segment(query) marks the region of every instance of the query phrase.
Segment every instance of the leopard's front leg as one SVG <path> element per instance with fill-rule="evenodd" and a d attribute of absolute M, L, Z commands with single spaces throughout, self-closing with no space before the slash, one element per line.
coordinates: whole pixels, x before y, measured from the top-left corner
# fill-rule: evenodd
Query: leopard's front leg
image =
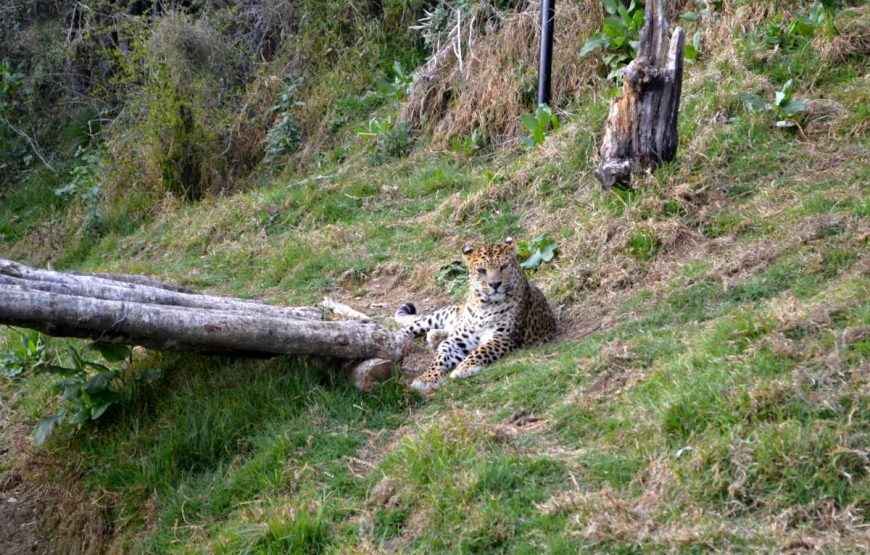
<path fill-rule="evenodd" d="M 420 375 L 412 382 L 411 387 L 424 394 L 428 394 L 439 388 L 448 372 L 462 362 L 468 356 L 470 348 L 469 339 L 457 335 L 443 340 L 437 347 L 436 354 L 428 369 Z"/>
<path fill-rule="evenodd" d="M 484 367 L 490 364 L 508 353 L 512 350 L 512 343 L 507 336 L 494 336 L 483 343 L 469 354 L 449 375 L 450 378 L 465 378 L 473 376 L 481 372 Z"/>

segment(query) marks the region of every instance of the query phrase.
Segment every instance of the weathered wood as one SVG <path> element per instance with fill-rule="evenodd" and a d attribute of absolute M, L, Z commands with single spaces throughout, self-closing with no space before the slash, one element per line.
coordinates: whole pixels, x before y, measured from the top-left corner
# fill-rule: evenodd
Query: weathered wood
<path fill-rule="evenodd" d="M 144 284 L 149 282 L 157 283 L 143 277 L 138 284 L 130 281 L 127 275 L 125 282 L 86 274 L 71 274 L 32 268 L 16 262 L 0 259 L 0 284 L 25 286 L 40 291 L 79 296 L 105 300 L 125 301 L 150 304 L 240 312 L 278 318 L 322 319 L 322 310 L 315 307 L 279 307 L 258 302 L 207 295 L 174 291 L 164 284 L 159 287 Z"/>
<path fill-rule="evenodd" d="M 251 355 L 300 354 L 355 360 L 376 358 L 401 361 L 404 341 L 402 336 L 374 322 L 305 320 L 293 318 L 281 318 L 237 311 L 150 304 L 109 300 L 34 290 L 20 285 L 0 285 L 0 323 L 32 328 L 54 336 L 83 337 L 104 341 L 143 346 L 160 350 Z"/>
<path fill-rule="evenodd" d="M 350 373 L 350 377 L 351 381 L 356 388 L 364 393 L 368 393 L 372 391 L 376 384 L 387 379 L 392 375 L 394 364 L 392 360 L 378 359 L 370 359 L 361 362 L 353 366 Z"/>
<path fill-rule="evenodd" d="M 678 140 L 677 125 L 682 81 L 685 34 L 681 27 L 676 27 L 668 42 L 669 27 L 662 0 L 648 0 L 645 5 L 646 22 L 641 32 L 641 42 L 638 56 L 623 71 L 624 82 L 622 96 L 614 100 L 611 106 L 600 151 L 601 160 L 595 175 L 606 189 L 615 184 L 626 185 L 630 183 L 631 175 L 654 167 L 675 158 Z"/>
<path fill-rule="evenodd" d="M 73 271 L 66 271 L 65 274 L 80 276 L 90 276 L 102 278 L 118 282 L 134 284 L 135 285 L 142 285 L 164 289 L 180 293 L 198 294 L 196 291 L 182 286 L 166 283 L 146 277 L 138 275 L 106 273 L 99 272 L 89 273 Z"/>
<path fill-rule="evenodd" d="M 325 297 L 318 306 L 321 308 L 345 319 L 364 321 L 370 321 L 371 317 L 354 309 L 346 304 L 340 303 L 328 297 Z"/>

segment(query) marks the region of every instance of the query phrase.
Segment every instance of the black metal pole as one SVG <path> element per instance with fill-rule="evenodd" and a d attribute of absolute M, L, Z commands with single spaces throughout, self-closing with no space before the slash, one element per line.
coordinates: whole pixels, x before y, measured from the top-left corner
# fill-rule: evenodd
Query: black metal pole
<path fill-rule="evenodd" d="M 551 96 L 551 77 L 554 21 L 555 5 L 555 0 L 542 0 L 541 5 L 541 25 L 540 48 L 538 81 L 537 100 L 537 105 L 550 104 Z"/>

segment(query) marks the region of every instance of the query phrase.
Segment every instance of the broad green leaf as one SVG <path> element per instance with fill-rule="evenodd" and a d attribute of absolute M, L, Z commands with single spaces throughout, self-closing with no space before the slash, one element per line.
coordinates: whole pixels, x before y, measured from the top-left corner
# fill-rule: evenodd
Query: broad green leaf
<path fill-rule="evenodd" d="M 87 346 L 87 349 L 96 351 L 100 353 L 107 362 L 121 362 L 128 359 L 132 350 L 129 346 L 104 342 L 93 342 Z"/>
<path fill-rule="evenodd" d="M 628 30 L 625 24 L 620 19 L 613 17 L 608 17 L 604 22 L 603 29 L 606 34 L 612 38 L 624 38 Z"/>
<path fill-rule="evenodd" d="M 645 22 L 645 16 L 643 11 L 641 10 L 635 12 L 633 17 L 632 22 L 631 28 L 634 30 L 638 30 L 642 28 Z"/>
<path fill-rule="evenodd" d="M 769 106 L 765 100 L 759 96 L 751 93 L 744 93 L 740 96 L 747 108 L 752 113 L 757 113 L 768 110 Z"/>
<path fill-rule="evenodd" d="M 37 426 L 34 439 L 35 446 L 41 446 L 51 434 L 58 423 L 58 416 L 50 416 L 41 418 Z"/>
<path fill-rule="evenodd" d="M 596 50 L 606 47 L 608 43 L 608 37 L 603 33 L 598 33 L 587 39 L 580 51 L 580 56 L 584 56 Z"/>
<path fill-rule="evenodd" d="M 802 99 L 794 98 L 782 106 L 782 110 L 789 116 L 793 116 L 798 113 L 806 110 L 806 102 Z"/>
<path fill-rule="evenodd" d="M 698 54 L 698 50 L 691 44 L 686 44 L 684 50 L 684 59 L 691 61 L 697 58 Z"/>
<path fill-rule="evenodd" d="M 521 263 L 521 267 L 528 269 L 532 269 L 536 268 L 540 265 L 542 260 L 539 251 L 535 251 L 531 256 Z"/>
<path fill-rule="evenodd" d="M 793 79 L 789 79 L 784 85 L 782 89 L 776 93 L 775 98 L 775 105 L 782 107 L 791 100 L 795 89 L 795 84 Z"/>
<path fill-rule="evenodd" d="M 151 383 L 160 379 L 163 377 L 163 373 L 161 369 L 147 369 L 142 371 L 138 378 L 138 379 L 147 383 Z"/>
<path fill-rule="evenodd" d="M 75 369 L 80 371 L 85 369 L 81 358 L 78 352 L 72 346 L 68 346 L 68 351 L 73 361 Z"/>
<path fill-rule="evenodd" d="M 91 411 L 90 407 L 82 405 L 74 414 L 73 413 L 67 421 L 72 424 L 77 427 L 76 428 L 80 429 L 82 425 L 88 421 L 91 417 Z"/>
<path fill-rule="evenodd" d="M 87 392 L 93 395 L 97 394 L 106 390 L 110 382 L 117 374 L 117 372 L 109 370 L 110 371 L 103 371 L 96 374 L 89 378 L 86 383 Z"/>
<path fill-rule="evenodd" d="M 80 373 L 81 370 L 73 368 L 68 368 L 49 364 L 39 365 L 38 370 L 41 372 L 45 372 L 58 375 L 65 376 L 72 376 Z"/>
<path fill-rule="evenodd" d="M 538 127 L 537 119 L 534 114 L 530 113 L 523 113 L 520 118 L 522 124 L 530 133 L 534 133 Z"/>
<path fill-rule="evenodd" d="M 610 14 L 615 14 L 618 12 L 619 4 L 619 0 L 604 0 L 605 10 Z"/>
<path fill-rule="evenodd" d="M 680 18 L 687 21 L 694 22 L 698 20 L 698 14 L 695 12 L 688 12 L 681 15 Z"/>
<path fill-rule="evenodd" d="M 103 404 L 99 406 L 92 407 L 90 410 L 90 417 L 92 420 L 96 420 L 105 413 L 108 408 L 112 406 L 113 403 L 109 403 Z"/>
<path fill-rule="evenodd" d="M 100 372 L 105 372 L 112 370 L 106 366 L 96 362 L 90 361 L 83 361 L 84 367 L 89 367 L 96 370 Z"/>

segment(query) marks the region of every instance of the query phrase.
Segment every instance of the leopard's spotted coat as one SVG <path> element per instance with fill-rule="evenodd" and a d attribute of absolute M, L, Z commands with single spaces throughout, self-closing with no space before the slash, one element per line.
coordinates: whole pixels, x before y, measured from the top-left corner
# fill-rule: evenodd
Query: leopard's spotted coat
<path fill-rule="evenodd" d="M 469 377 L 478 373 L 486 366 L 514 349 L 544 342 L 552 338 L 556 330 L 556 319 L 542 291 L 528 282 L 517 258 L 512 240 L 508 239 L 504 244 L 490 244 L 463 248 L 463 254 L 469 273 L 470 286 L 467 298 L 463 304 L 447 306 L 428 314 L 417 315 L 413 304 L 407 303 L 397 311 L 395 319 L 404 326 L 404 332 L 410 336 L 427 336 L 427 341 L 436 354 L 432 363 L 412 384 L 413 388 L 427 395 L 438 388 L 448 374 L 450 378 Z"/>

